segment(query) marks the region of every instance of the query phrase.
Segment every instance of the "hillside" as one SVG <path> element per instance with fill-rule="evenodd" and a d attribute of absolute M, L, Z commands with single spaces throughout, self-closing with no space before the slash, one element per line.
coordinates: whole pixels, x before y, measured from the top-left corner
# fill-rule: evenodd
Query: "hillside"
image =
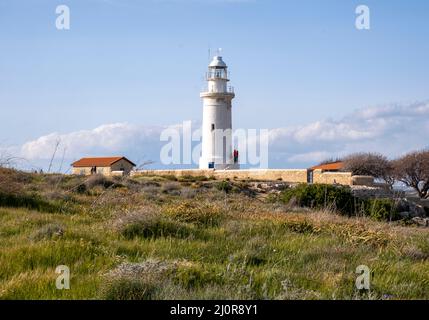
<path fill-rule="evenodd" d="M 375 221 L 367 217 L 346 217 L 327 209 L 306 209 L 281 201 L 282 197 L 257 194 L 246 181 L 222 182 L 199 178 L 184 178 L 178 181 L 170 177 L 117 178 L 113 180 L 99 176 L 86 177 L 31 174 L 0 168 L 0 299 L 362 299 L 429 299 L 429 229 L 406 225 L 402 222 Z M 371 291 L 359 291 L 355 288 L 356 268 L 360 265 L 367 265 L 372 271 Z M 59 290 L 55 288 L 56 268 L 60 264 L 71 268 L 70 290 Z"/>

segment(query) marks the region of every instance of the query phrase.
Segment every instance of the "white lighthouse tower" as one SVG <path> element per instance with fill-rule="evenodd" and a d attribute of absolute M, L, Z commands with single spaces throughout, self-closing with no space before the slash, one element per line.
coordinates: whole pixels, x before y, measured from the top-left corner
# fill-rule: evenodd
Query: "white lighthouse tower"
<path fill-rule="evenodd" d="M 202 144 L 202 154 L 199 165 L 200 169 L 210 169 L 212 168 L 220 170 L 233 169 L 238 169 L 238 151 L 233 151 L 232 140 L 232 100 L 235 96 L 233 88 L 227 85 L 229 81 L 227 67 L 221 56 L 216 55 L 209 65 L 207 75 L 206 73 L 207 89 L 199 95 L 203 100 Z"/>

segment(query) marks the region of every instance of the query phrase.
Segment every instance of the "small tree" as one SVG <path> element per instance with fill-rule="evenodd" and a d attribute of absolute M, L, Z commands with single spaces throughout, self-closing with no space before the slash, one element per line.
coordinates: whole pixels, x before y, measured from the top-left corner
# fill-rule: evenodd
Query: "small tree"
<path fill-rule="evenodd" d="M 393 167 L 393 163 L 389 160 L 384 155 L 377 153 L 356 153 L 348 156 L 344 159 L 343 171 L 352 172 L 353 175 L 361 175 L 372 176 L 375 178 L 382 179 L 392 188 L 395 181 L 395 177 Z"/>
<path fill-rule="evenodd" d="M 328 158 L 320 162 L 319 165 L 322 165 L 334 163 L 343 161 L 342 158 L 338 158 L 338 157 L 336 158 Z"/>
<path fill-rule="evenodd" d="M 416 190 L 419 195 L 422 199 L 429 199 L 429 150 L 424 151 L 412 152 L 394 161 L 394 173 L 397 179 L 402 182 L 406 185 Z"/>

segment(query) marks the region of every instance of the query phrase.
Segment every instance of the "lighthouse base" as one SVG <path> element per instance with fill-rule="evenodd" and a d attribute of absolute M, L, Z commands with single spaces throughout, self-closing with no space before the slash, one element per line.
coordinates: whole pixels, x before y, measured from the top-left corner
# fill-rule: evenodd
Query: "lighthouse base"
<path fill-rule="evenodd" d="M 217 162 L 215 160 L 211 159 L 208 160 L 204 158 L 200 158 L 199 165 L 199 169 L 204 170 L 210 169 L 221 170 L 236 170 L 240 169 L 240 167 L 239 163 L 235 163 L 232 161 L 231 163 L 227 163 Z"/>

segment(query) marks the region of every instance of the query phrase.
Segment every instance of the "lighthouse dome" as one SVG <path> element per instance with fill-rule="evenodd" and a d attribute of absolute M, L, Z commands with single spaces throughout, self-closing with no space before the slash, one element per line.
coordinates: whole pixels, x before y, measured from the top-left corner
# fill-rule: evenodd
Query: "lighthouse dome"
<path fill-rule="evenodd" d="M 214 56 L 213 59 L 209 65 L 210 68 L 226 68 L 227 66 L 224 61 L 223 61 L 221 56 Z"/>

